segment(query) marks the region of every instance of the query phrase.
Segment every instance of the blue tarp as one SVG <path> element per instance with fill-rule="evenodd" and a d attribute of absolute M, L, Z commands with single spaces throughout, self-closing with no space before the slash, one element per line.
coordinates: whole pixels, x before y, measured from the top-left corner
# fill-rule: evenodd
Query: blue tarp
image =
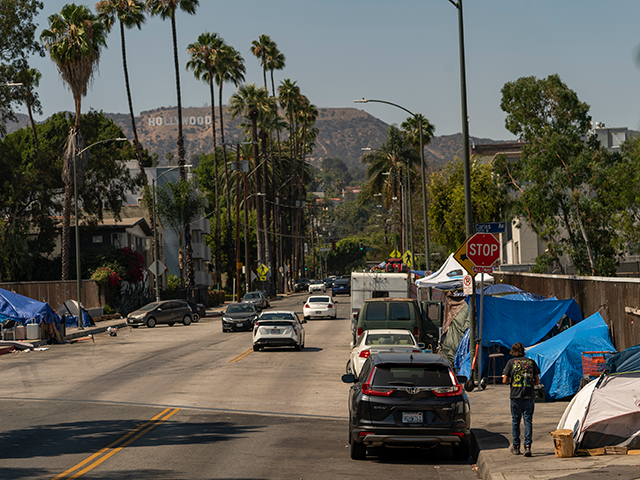
<path fill-rule="evenodd" d="M 78 327 L 78 315 L 67 315 L 65 318 L 65 327 Z M 82 309 L 83 319 L 83 326 L 86 327 L 91 326 L 91 318 L 84 309 Z"/>
<path fill-rule="evenodd" d="M 43 322 L 47 324 L 55 323 L 56 327 L 60 324 L 61 320 L 60 316 L 56 313 L 48 303 L 43 303 L 7 290 L 0 289 L 0 320 L 11 319 L 24 325 L 28 324 L 33 318 L 39 325 Z"/>
<path fill-rule="evenodd" d="M 608 326 L 598 312 L 583 321 L 555 336 L 527 350 L 526 356 L 536 361 L 541 371 L 540 381 L 545 387 L 546 396 L 548 400 L 556 400 L 573 395 L 578 391 L 583 372 L 582 367 L 582 353 L 589 351 L 605 351 L 616 352 L 610 340 Z"/>

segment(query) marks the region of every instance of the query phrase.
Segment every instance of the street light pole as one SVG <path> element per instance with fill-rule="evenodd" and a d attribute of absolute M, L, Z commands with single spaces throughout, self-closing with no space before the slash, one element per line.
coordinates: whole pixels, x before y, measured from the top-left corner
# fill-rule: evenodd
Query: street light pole
<path fill-rule="evenodd" d="M 85 329 L 82 325 L 82 299 L 81 295 L 82 285 L 81 273 L 80 250 L 79 224 L 78 207 L 78 194 L 76 158 L 95 145 L 112 141 L 127 141 L 127 138 L 114 138 L 112 139 L 107 139 L 96 142 L 86 147 L 79 152 L 74 154 L 73 159 L 74 181 L 74 193 L 75 215 L 75 239 L 76 261 L 77 290 L 78 302 L 78 329 Z M 12 86 L 22 85 L 20 84 L 12 84 Z"/>
<path fill-rule="evenodd" d="M 423 134 L 423 118 L 422 114 L 416 114 L 401 106 L 387 101 L 379 100 L 375 100 L 362 98 L 361 100 L 355 100 L 354 103 L 382 103 L 390 105 L 405 111 L 418 120 L 419 124 L 419 143 L 421 163 L 421 171 L 424 219 L 425 257 L 426 259 L 426 270 L 431 270 L 430 257 L 429 235 L 428 226 L 428 216 L 425 175 L 424 139 Z M 415 251 L 412 251 L 412 254 L 415 260 Z M 414 248 L 412 239 L 412 249 Z"/>
<path fill-rule="evenodd" d="M 157 209 L 157 205 L 156 186 L 159 179 L 166 174 L 178 168 L 189 168 L 193 165 L 185 165 L 183 166 L 175 166 L 170 168 L 157 177 L 152 179 L 152 185 L 153 201 L 152 210 L 154 225 L 154 260 L 155 272 L 153 272 L 155 277 L 155 283 L 156 301 L 160 302 L 159 285 L 159 277 L 160 277 L 158 261 L 158 239 L 157 230 L 158 226 Z"/>

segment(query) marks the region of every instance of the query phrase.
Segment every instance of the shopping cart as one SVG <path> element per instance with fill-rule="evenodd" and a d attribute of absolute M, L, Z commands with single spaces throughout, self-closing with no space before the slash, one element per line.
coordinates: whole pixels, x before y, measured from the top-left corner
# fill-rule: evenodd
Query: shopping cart
<path fill-rule="evenodd" d="M 597 352 L 583 352 L 582 355 L 583 376 L 587 376 L 591 378 L 599 377 L 605 368 L 607 359 L 612 356 L 614 352 L 604 351 Z"/>

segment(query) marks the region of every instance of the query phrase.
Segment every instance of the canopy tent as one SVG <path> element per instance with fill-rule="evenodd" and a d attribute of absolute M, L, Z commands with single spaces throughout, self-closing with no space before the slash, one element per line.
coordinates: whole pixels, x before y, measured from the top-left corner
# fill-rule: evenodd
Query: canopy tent
<path fill-rule="evenodd" d="M 48 324 L 55 323 L 56 327 L 60 324 L 61 320 L 60 316 L 54 311 L 48 303 L 44 303 L 18 294 L 4 289 L 0 289 L 0 320 L 11 319 L 24 325 L 28 324 L 32 320 L 39 324 L 43 323 Z"/>
<path fill-rule="evenodd" d="M 536 361 L 541 370 L 540 379 L 545 388 L 546 398 L 550 400 L 558 400 L 575 394 L 579 389 L 581 380 L 583 376 L 582 361 L 582 352 L 602 351 L 615 352 L 615 348 L 610 340 L 608 326 L 598 312 L 583 321 L 547 340 L 527 350 L 526 356 Z"/>
<path fill-rule="evenodd" d="M 591 382 L 578 392 L 567 407 L 558 425 L 557 429 L 569 429 L 573 431 L 574 446 L 578 449 L 600 448 L 608 446 L 618 446 L 633 449 L 640 449 L 640 413 L 638 409 L 637 400 L 640 396 L 640 372 L 624 372 L 612 375 L 604 374 L 596 380 Z"/>
<path fill-rule="evenodd" d="M 489 348 L 502 348 L 508 351 L 514 343 L 521 342 L 526 347 L 537 344 L 554 329 L 559 322 L 566 316 L 575 322 L 582 321 L 582 314 L 575 300 L 560 300 L 553 298 L 539 300 L 525 292 L 518 294 L 499 296 L 485 296 L 483 302 L 483 310 L 481 330 L 482 348 L 482 361 L 483 369 L 482 376 L 486 376 L 488 364 Z M 455 346 L 450 344 L 445 337 L 445 353 L 462 375 L 470 376 L 471 362 L 469 350 L 468 333 Z M 469 324 L 468 313 L 463 310 L 455 317 L 454 321 L 462 324 L 466 332 Z M 480 317 L 479 298 L 478 298 L 477 312 Z"/>
<path fill-rule="evenodd" d="M 466 273 L 464 269 L 456 259 L 451 254 L 439 270 L 428 276 L 420 279 L 416 281 L 416 285 L 420 288 L 427 288 L 431 287 L 446 290 L 453 290 L 462 288 L 462 284 L 463 278 Z M 477 274 L 475 278 L 476 283 L 480 284 L 483 278 L 485 284 L 494 283 L 494 279 L 491 275 L 485 274 Z"/>

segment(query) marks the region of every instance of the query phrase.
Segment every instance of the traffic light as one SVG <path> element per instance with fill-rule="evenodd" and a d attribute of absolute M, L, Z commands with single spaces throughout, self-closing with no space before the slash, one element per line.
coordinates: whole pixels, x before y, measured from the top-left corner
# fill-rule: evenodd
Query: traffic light
<path fill-rule="evenodd" d="M 359 242 L 359 249 L 360 251 L 364 251 L 364 246 L 363 242 Z"/>

